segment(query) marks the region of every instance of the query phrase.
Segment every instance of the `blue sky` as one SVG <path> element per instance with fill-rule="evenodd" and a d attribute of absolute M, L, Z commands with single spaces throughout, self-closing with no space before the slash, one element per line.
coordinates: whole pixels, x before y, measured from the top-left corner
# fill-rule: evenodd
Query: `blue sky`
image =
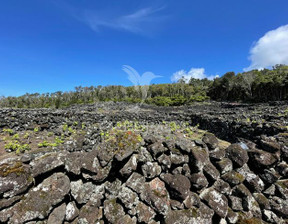
<path fill-rule="evenodd" d="M 0 95 L 21 95 L 27 92 L 48 92 L 72 90 L 76 86 L 107 85 L 111 84 L 131 85 L 126 73 L 122 69 L 122 65 L 129 65 L 138 71 L 140 75 L 147 71 L 163 77 L 152 80 L 156 83 L 168 83 L 177 80 L 178 76 L 183 75 L 187 77 L 211 78 L 229 71 L 241 72 L 246 69 L 267 67 L 274 63 L 288 63 L 288 0 L 243 0 L 239 1 L 223 0 L 216 1 L 208 0 L 177 0 L 121 0 L 94 1 L 90 0 L 49 0 L 45 1 L 35 0 L 10 0 L 0 2 Z"/>

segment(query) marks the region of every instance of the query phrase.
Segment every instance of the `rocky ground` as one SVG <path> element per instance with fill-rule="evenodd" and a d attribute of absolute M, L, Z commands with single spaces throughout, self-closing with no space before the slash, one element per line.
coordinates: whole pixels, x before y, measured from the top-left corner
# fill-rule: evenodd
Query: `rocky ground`
<path fill-rule="evenodd" d="M 250 223 L 288 223 L 288 167 L 287 163 L 288 153 L 288 107 L 287 103 L 253 105 L 245 104 L 224 104 L 218 103 L 172 108 L 133 105 L 120 103 L 101 103 L 93 105 L 77 106 L 61 110 L 43 109 L 26 110 L 22 109 L 0 109 L 0 198 L 0 223 L 117 223 L 121 224 L 128 223 L 170 224 L 179 223 Z"/>

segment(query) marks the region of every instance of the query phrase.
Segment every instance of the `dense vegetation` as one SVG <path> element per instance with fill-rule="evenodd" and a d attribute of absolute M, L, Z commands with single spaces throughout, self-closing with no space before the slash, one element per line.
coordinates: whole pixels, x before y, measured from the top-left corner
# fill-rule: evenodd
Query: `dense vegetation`
<path fill-rule="evenodd" d="M 271 69 L 255 70 L 235 75 L 235 72 L 228 72 L 220 78 L 217 78 L 212 81 L 207 79 L 200 80 L 192 78 L 187 84 L 182 78 L 178 83 L 168 84 L 154 84 L 147 86 L 132 86 L 128 87 L 120 86 L 106 86 L 76 87 L 74 91 L 64 92 L 59 91 L 54 93 L 38 94 L 40 93 L 28 94 L 18 97 L 2 97 L 0 100 L 0 107 L 33 108 L 38 108 L 43 107 L 50 108 L 57 108 L 66 107 L 75 104 L 85 104 L 103 101 L 122 101 L 135 103 L 140 102 L 151 104 L 167 106 L 176 106 L 209 100 L 224 101 L 261 102 L 280 100 L 288 100 L 288 66 L 282 65 L 276 65 Z"/>
<path fill-rule="evenodd" d="M 288 100 L 288 66 L 282 65 L 275 65 L 272 70 L 264 69 L 260 71 L 256 70 L 235 75 L 234 72 L 229 72 L 220 78 L 215 79 L 210 89 L 208 94 L 211 98 L 215 100 L 230 101 L 244 101 L 261 102 L 281 100 Z"/>

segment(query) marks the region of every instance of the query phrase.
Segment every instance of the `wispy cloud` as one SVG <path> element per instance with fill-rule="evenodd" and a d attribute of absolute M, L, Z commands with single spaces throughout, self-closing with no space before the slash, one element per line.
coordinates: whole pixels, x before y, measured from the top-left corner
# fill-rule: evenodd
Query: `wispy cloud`
<path fill-rule="evenodd" d="M 132 13 L 128 14 L 120 14 L 108 12 L 105 13 L 101 12 L 85 10 L 81 19 L 85 23 L 90 26 L 90 28 L 97 32 L 101 31 L 101 28 L 106 28 L 122 30 L 127 31 L 134 33 L 140 33 L 145 32 L 148 27 L 152 27 L 156 23 L 163 21 L 165 18 L 165 16 L 158 15 L 158 12 L 163 11 L 164 7 L 153 8 L 144 8 L 137 10 Z"/>
<path fill-rule="evenodd" d="M 249 67 L 244 69 L 245 71 L 255 69 L 261 69 L 272 66 L 276 64 L 288 64 L 288 25 L 284 25 L 274 30 L 268 32 L 255 43 L 251 49 L 249 59 L 252 61 Z"/>
<path fill-rule="evenodd" d="M 209 75 L 205 74 L 205 69 L 203 68 L 191 68 L 190 71 L 186 72 L 185 70 L 180 70 L 176 72 L 171 76 L 171 80 L 172 82 L 176 82 L 182 78 L 184 78 L 185 82 L 188 83 L 191 78 L 199 79 L 203 79 L 208 78 L 206 79 L 212 80 L 217 77 L 220 77 L 217 75 Z"/>

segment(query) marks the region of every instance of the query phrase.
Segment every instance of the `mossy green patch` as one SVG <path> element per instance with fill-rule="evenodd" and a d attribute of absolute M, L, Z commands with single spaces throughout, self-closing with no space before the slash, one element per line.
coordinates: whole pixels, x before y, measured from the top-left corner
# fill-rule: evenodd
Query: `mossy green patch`
<path fill-rule="evenodd" d="M 25 173 L 24 166 L 23 168 L 23 163 L 19 161 L 16 162 L 12 164 L 2 164 L 0 167 L 0 176 L 5 177 L 9 175 L 10 174 L 14 173 L 19 176 L 20 175 L 24 173 Z"/>

